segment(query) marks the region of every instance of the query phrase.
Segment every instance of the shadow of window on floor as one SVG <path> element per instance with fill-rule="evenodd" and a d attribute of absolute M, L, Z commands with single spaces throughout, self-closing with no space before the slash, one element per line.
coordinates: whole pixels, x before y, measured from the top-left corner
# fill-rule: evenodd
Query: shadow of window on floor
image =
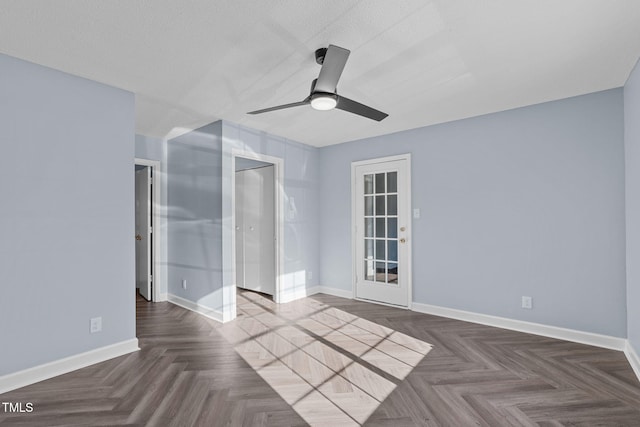
<path fill-rule="evenodd" d="M 238 296 L 238 318 L 219 329 L 249 365 L 302 417 L 311 425 L 361 425 L 396 387 L 431 350 L 430 344 L 309 298 L 291 303 L 278 305 L 258 294 L 242 291 Z"/>

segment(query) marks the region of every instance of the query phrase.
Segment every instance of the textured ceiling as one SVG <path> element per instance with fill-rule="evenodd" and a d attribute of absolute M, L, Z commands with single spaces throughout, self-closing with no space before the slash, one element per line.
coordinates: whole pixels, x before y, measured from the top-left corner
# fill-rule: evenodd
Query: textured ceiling
<path fill-rule="evenodd" d="M 413 0 L 399 1 L 377 0 L 233 0 L 223 1 L 201 0 L 0 0 L 0 52 L 135 92 L 137 132 L 149 136 L 170 137 L 221 118 L 312 145 L 323 146 L 622 86 L 640 54 L 640 0 Z M 301 100 L 308 95 L 310 83 L 320 71 L 312 52 L 331 43 L 352 50 L 338 87 L 338 93 L 388 113 L 390 117 L 379 123 L 341 111 L 316 111 L 307 106 L 255 116 L 246 115 L 247 111 Z"/>

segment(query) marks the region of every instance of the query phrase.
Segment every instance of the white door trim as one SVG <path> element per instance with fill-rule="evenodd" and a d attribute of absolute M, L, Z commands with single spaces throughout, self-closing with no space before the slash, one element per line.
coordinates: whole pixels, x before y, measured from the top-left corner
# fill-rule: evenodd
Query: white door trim
<path fill-rule="evenodd" d="M 162 183 L 161 176 L 161 161 L 138 158 L 135 158 L 134 165 L 144 166 L 148 166 L 152 168 L 152 217 L 153 222 L 152 267 L 152 275 L 153 279 L 152 286 L 152 302 L 163 301 L 161 290 L 164 284 L 164 278 L 160 262 L 161 249 L 164 242 L 162 230 L 164 228 L 160 226 L 161 212 L 161 187 Z"/>
<path fill-rule="evenodd" d="M 283 301 L 282 286 L 284 267 L 284 213 L 283 208 L 284 160 L 280 158 L 244 150 L 233 148 L 231 154 L 231 227 L 232 235 L 235 236 L 235 190 L 235 163 L 237 157 L 245 158 L 273 164 L 274 168 L 275 227 L 275 283 L 274 302 L 279 303 Z M 231 258 L 232 282 L 229 286 L 233 287 L 233 292 L 230 292 L 230 299 L 229 304 L 223 304 L 223 319 L 233 320 L 236 316 L 236 296 L 235 292 L 236 284 L 236 252 L 235 237 L 231 239 Z"/>
<path fill-rule="evenodd" d="M 411 175 L 411 153 L 384 157 L 351 162 L 351 207 L 352 219 L 351 223 L 352 269 L 352 292 L 353 298 L 358 300 L 356 291 L 357 273 L 357 246 L 356 227 L 358 223 L 357 213 L 355 208 L 356 204 L 357 191 L 356 184 L 356 168 L 359 166 L 375 164 L 401 160 L 406 160 L 407 168 L 407 184 L 406 211 L 409 216 L 409 225 L 406 233 L 407 245 L 407 273 L 408 299 L 406 308 L 411 310 L 412 304 L 412 228 Z M 384 303 L 367 300 L 363 301 L 388 305 Z"/>

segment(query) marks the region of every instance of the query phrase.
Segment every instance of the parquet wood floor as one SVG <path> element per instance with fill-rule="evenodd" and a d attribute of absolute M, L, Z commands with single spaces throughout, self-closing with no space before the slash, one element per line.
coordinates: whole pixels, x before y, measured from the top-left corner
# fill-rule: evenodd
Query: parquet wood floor
<path fill-rule="evenodd" d="M 324 295 L 316 295 L 288 304 L 278 305 L 259 294 L 241 291 L 238 295 L 238 319 L 223 325 L 168 303 L 137 302 L 137 334 L 142 350 L 1 395 L 0 402 L 32 402 L 32 413 L 10 414 L 0 411 L 0 426 L 124 425 L 135 426 L 296 426 L 300 425 L 443 426 L 640 426 L 640 385 L 623 354 L 619 352 Z"/>

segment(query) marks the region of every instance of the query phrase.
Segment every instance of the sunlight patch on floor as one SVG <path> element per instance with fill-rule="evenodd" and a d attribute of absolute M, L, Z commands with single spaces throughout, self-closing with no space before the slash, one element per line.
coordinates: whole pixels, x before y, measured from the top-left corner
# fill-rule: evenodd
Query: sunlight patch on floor
<path fill-rule="evenodd" d="M 422 341 L 312 299 L 278 305 L 258 294 L 243 292 L 237 296 L 238 318 L 218 329 L 234 346 L 239 355 L 303 418 L 311 425 L 362 425 L 380 404 L 429 352 L 433 346 Z"/>

